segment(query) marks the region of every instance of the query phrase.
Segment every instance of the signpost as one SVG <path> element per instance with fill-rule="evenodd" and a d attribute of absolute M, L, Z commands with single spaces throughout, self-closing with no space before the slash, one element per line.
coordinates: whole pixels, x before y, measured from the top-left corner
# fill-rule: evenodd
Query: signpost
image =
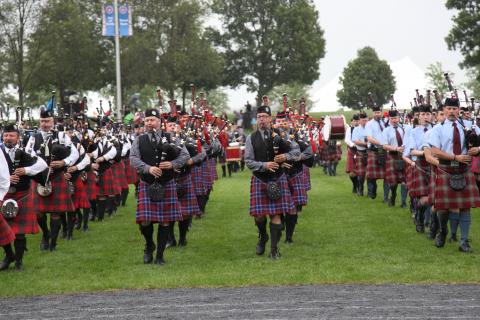
<path fill-rule="evenodd" d="M 126 3 L 118 5 L 118 0 L 114 0 L 113 4 L 104 4 L 102 11 L 102 32 L 103 36 L 113 36 L 115 40 L 115 51 L 116 73 L 116 106 L 117 116 L 120 120 L 122 109 L 121 82 L 120 46 L 120 37 L 130 36 L 133 35 L 131 13 L 131 9 Z"/>

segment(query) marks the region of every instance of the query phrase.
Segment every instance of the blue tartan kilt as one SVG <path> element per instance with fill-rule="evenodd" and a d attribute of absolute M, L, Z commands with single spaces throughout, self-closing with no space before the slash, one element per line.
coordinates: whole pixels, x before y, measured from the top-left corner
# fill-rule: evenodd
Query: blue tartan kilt
<path fill-rule="evenodd" d="M 185 189 L 185 195 L 179 200 L 182 214 L 183 217 L 190 217 L 194 215 L 197 216 L 201 215 L 192 181 L 191 174 L 186 175 L 186 176 L 178 178 L 177 182 L 183 185 Z"/>
<path fill-rule="evenodd" d="M 305 181 L 306 189 L 307 191 L 311 190 L 311 186 L 310 171 L 308 166 L 304 165 L 303 168 L 303 173 Z"/>
<path fill-rule="evenodd" d="M 137 209 L 136 216 L 136 223 L 146 222 L 163 223 L 182 220 L 182 214 L 179 201 L 178 201 L 175 182 L 172 180 L 165 184 L 165 196 L 163 200 L 156 202 L 151 201 L 148 195 L 148 184 L 142 181 L 139 182 L 138 189 Z"/>
<path fill-rule="evenodd" d="M 277 181 L 280 185 L 282 192 L 281 198 L 275 201 L 271 201 L 268 197 L 266 192 L 267 184 L 253 175 L 251 179 L 250 196 L 250 215 L 256 217 L 277 215 L 291 212 L 295 210 L 286 177 L 284 173 Z"/>
<path fill-rule="evenodd" d="M 194 187 L 194 191 L 196 196 L 205 195 L 207 194 L 207 189 L 205 185 L 203 177 L 202 168 L 201 166 L 194 166 L 192 169 L 192 180 Z"/>
<path fill-rule="evenodd" d="M 213 183 L 213 182 L 211 174 L 210 159 L 205 160 L 207 161 L 202 162 L 201 168 L 201 172 L 204 185 L 206 189 L 206 193 L 204 194 L 208 193 L 208 191 L 212 189 Z"/>
<path fill-rule="evenodd" d="M 303 172 L 301 172 L 293 176 L 289 177 L 288 178 L 288 182 L 289 188 L 293 202 L 294 202 L 295 206 L 305 206 L 307 203 L 307 188 L 303 174 Z"/>

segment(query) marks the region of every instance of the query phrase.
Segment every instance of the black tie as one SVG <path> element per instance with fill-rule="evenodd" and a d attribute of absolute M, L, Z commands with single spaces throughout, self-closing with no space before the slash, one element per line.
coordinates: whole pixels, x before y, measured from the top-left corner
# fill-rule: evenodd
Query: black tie
<path fill-rule="evenodd" d="M 266 130 L 264 132 L 264 141 L 267 141 L 269 138 L 269 132 L 270 131 Z"/>
<path fill-rule="evenodd" d="M 151 135 L 151 140 L 154 145 L 157 146 L 158 143 L 157 140 L 155 132 L 152 132 Z"/>

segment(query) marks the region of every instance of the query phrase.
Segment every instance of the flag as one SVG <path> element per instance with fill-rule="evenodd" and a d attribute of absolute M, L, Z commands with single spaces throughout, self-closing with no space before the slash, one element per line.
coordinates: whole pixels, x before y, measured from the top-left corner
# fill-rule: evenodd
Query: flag
<path fill-rule="evenodd" d="M 53 97 L 47 102 L 46 106 L 46 110 L 49 111 L 53 111 L 54 109 L 55 102 L 54 101 L 54 97 Z"/>

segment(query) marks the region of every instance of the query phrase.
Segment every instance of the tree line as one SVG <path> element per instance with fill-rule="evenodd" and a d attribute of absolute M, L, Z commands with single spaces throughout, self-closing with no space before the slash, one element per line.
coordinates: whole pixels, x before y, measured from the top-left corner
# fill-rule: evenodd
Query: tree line
<path fill-rule="evenodd" d="M 121 38 L 121 61 L 123 102 L 134 93 L 145 94 L 139 101 L 147 104 L 155 99 L 153 88 L 160 87 L 169 98 L 175 98 L 183 103 L 189 99 L 190 83 L 213 95 L 216 88 L 223 86 L 236 87 L 245 83 L 249 90 L 261 96 L 279 86 L 292 83 L 308 86 L 319 77 L 319 63 L 325 52 L 325 41 L 318 20 L 318 14 L 311 0 L 222 1 L 212 0 L 130 0 L 129 5 L 133 10 L 133 36 Z M 52 90 L 56 90 L 61 102 L 72 92 L 98 91 L 112 94 L 115 90 L 114 38 L 101 36 L 103 1 L 61 0 L 3 0 L 0 4 L 0 77 L 0 104 L 10 102 L 23 108 L 43 104 L 47 101 Z M 216 94 L 217 100 L 225 96 L 221 92 Z M 13 90 L 16 95 L 4 96 Z"/>

